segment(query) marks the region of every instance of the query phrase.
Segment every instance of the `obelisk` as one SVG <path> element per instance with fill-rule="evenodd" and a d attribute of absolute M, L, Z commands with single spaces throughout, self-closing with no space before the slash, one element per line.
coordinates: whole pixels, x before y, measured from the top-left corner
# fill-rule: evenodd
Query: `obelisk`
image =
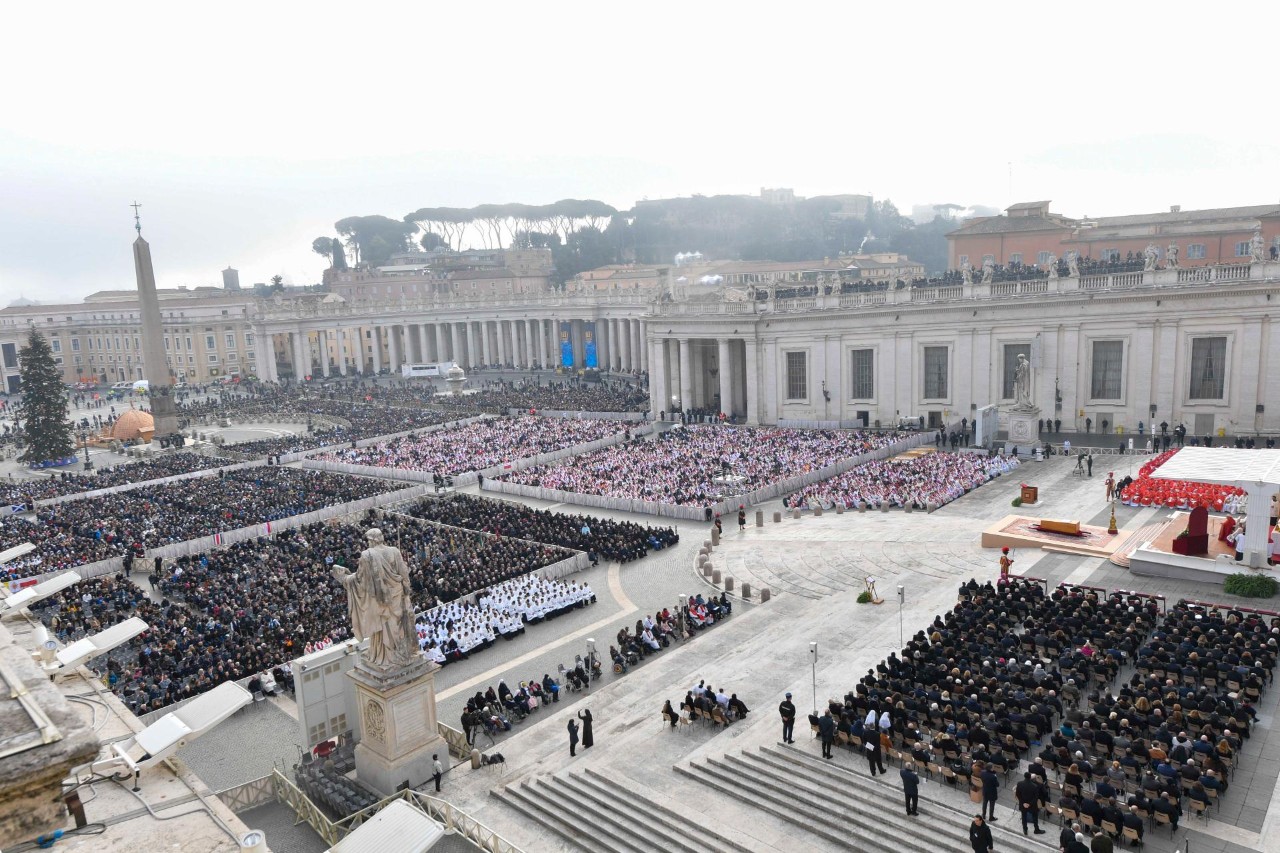
<path fill-rule="evenodd" d="M 139 223 L 135 214 L 138 236 L 133 245 L 133 251 L 141 314 L 144 376 L 150 385 L 148 390 L 156 437 L 167 436 L 178 433 L 178 421 L 172 395 L 172 380 L 163 341 L 163 326 L 149 245 L 141 236 Z"/>

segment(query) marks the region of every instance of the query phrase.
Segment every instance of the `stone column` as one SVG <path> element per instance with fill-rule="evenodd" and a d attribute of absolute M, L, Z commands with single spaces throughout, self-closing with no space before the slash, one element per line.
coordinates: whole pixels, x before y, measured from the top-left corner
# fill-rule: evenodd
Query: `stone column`
<path fill-rule="evenodd" d="M 745 357 L 746 423 L 752 425 L 759 425 L 759 384 L 756 341 L 752 338 L 746 338 L 744 342 Z"/>
<path fill-rule="evenodd" d="M 426 324 L 418 324 L 417 328 L 418 330 L 419 346 L 422 362 L 429 362 L 433 360 L 429 350 L 427 330 Z"/>
<path fill-rule="evenodd" d="M 679 355 L 680 404 L 682 409 L 688 409 L 693 407 L 692 361 L 690 341 L 688 338 L 681 338 L 678 345 Z"/>
<path fill-rule="evenodd" d="M 650 403 L 652 411 L 652 416 L 656 421 L 660 412 L 665 411 L 669 412 L 671 407 L 667 378 L 667 365 L 665 356 L 666 344 L 665 339 L 656 339 L 652 344 L 654 350 L 652 362 L 654 370 L 650 380 Z"/>
<path fill-rule="evenodd" d="M 507 362 L 507 334 L 504 328 L 504 320 L 495 320 L 496 328 L 496 353 L 498 363 L 504 366 Z"/>
<path fill-rule="evenodd" d="M 621 365 L 621 369 L 625 371 L 632 369 L 633 353 L 633 338 L 630 328 L 630 320 L 626 319 L 621 319 L 617 321 L 619 329 L 619 337 L 620 341 L 619 354 Z"/>
<path fill-rule="evenodd" d="M 375 326 L 371 329 L 372 357 L 372 366 L 375 377 L 380 373 L 382 365 L 382 326 Z"/>
<path fill-rule="evenodd" d="M 634 339 L 632 348 L 633 356 L 633 361 L 632 368 L 638 371 L 645 369 L 646 363 L 644 341 L 640 319 L 631 321 L 631 331 Z"/>
<path fill-rule="evenodd" d="M 345 377 L 347 374 L 346 358 L 344 352 L 346 341 L 345 330 L 340 327 L 335 327 L 334 331 L 335 337 L 335 346 L 336 352 L 335 359 L 337 363 L 338 371 L 339 375 Z"/>
<path fill-rule="evenodd" d="M 733 415 L 732 376 L 732 363 L 730 353 L 730 341 L 726 338 L 721 338 L 717 340 L 718 348 L 718 360 L 720 401 L 720 410 L 728 415 Z"/>
<path fill-rule="evenodd" d="M 648 325 L 645 321 L 636 320 L 637 330 L 638 349 L 641 354 L 641 363 L 639 367 L 641 371 L 648 371 L 649 365 L 647 351 L 643 344 L 647 337 L 648 329 Z"/>
<path fill-rule="evenodd" d="M 451 348 L 450 351 L 450 357 L 452 361 L 460 366 L 462 365 L 461 348 L 461 331 L 460 324 L 456 323 L 449 323 Z"/>
<path fill-rule="evenodd" d="M 462 366 L 469 370 L 474 367 L 477 360 L 477 350 L 475 337 L 475 324 L 470 321 L 465 321 L 466 347 L 466 358 L 468 363 Z"/>
<path fill-rule="evenodd" d="M 327 329 L 320 329 L 316 332 L 322 376 L 327 378 L 330 376 L 329 341 L 329 334 Z"/>
<path fill-rule="evenodd" d="M 481 338 L 482 346 L 483 361 L 486 366 L 494 363 L 491 341 L 490 321 L 481 321 L 478 325 Z"/>
<path fill-rule="evenodd" d="M 545 321 L 540 319 L 536 321 L 538 329 L 538 360 L 543 369 L 546 369 L 548 363 Z"/>
<path fill-rule="evenodd" d="M 401 361 L 400 347 L 401 343 L 400 335 L 396 326 L 393 325 L 387 328 L 388 334 L 388 362 L 387 366 L 389 371 L 393 375 L 398 372 Z"/>

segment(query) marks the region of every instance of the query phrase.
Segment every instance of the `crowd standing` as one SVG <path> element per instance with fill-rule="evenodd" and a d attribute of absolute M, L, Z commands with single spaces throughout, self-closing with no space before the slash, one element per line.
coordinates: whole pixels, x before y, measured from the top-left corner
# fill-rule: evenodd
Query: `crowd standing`
<path fill-rule="evenodd" d="M 804 488 L 783 500 L 788 508 L 813 509 L 816 505 L 829 510 L 838 504 L 850 510 L 862 502 L 876 509 L 884 505 L 924 509 L 931 505 L 939 507 L 1018 467 L 1017 458 L 995 455 L 934 453 L 914 457 L 869 462 L 829 479 Z"/>

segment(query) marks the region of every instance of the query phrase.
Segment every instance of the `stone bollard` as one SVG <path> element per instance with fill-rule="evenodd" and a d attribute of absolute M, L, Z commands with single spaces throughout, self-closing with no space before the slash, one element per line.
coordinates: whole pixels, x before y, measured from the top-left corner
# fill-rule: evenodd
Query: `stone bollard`
<path fill-rule="evenodd" d="M 470 756 L 471 767 L 473 770 L 481 768 L 481 755 L 480 750 L 472 749 Z"/>
<path fill-rule="evenodd" d="M 801 517 L 801 510 L 797 508 L 792 510 L 792 516 L 793 520 L 799 520 Z"/>
<path fill-rule="evenodd" d="M 713 547 L 720 545 L 720 534 L 718 529 L 713 528 L 711 532 L 711 543 Z"/>
<path fill-rule="evenodd" d="M 697 552 L 701 555 L 709 555 L 711 552 L 709 547 L 704 546 Z"/>
<path fill-rule="evenodd" d="M 845 511 L 845 506 L 841 503 L 836 503 L 835 510 L 837 514 L 843 514 Z"/>
<path fill-rule="evenodd" d="M 734 578 L 731 576 L 725 576 L 724 581 L 724 588 L 726 593 L 732 593 L 734 590 Z"/>
<path fill-rule="evenodd" d="M 760 600 L 762 604 L 769 601 L 771 597 L 771 590 L 767 587 L 763 587 L 760 594 Z"/>
<path fill-rule="evenodd" d="M 815 505 L 813 509 L 813 517 L 820 517 L 823 513 L 823 509 L 821 505 Z"/>
<path fill-rule="evenodd" d="M 708 577 L 712 576 L 713 571 L 715 571 L 712 563 L 708 562 L 702 566 L 702 570 L 704 577 Z"/>
<path fill-rule="evenodd" d="M 751 587 L 750 583 L 743 582 L 741 590 L 741 597 L 745 600 L 750 600 L 751 594 Z"/>
<path fill-rule="evenodd" d="M 712 583 L 718 586 L 721 584 L 722 576 L 721 570 L 715 569 L 712 573 Z"/>
<path fill-rule="evenodd" d="M 863 501 L 858 501 L 857 505 L 857 509 L 859 513 L 866 513 L 866 503 Z"/>
<path fill-rule="evenodd" d="M 927 503 L 926 509 L 927 513 L 931 513 L 935 511 L 937 507 L 935 503 L 929 502 L 931 503 Z"/>
<path fill-rule="evenodd" d="M 760 527 L 764 526 L 764 510 L 757 510 L 755 514 L 755 526 Z"/>
<path fill-rule="evenodd" d="M 913 511 L 914 503 L 910 504 L 906 504 L 904 508 L 907 513 L 912 513 Z"/>
<path fill-rule="evenodd" d="M 696 565 L 700 567 L 707 562 L 709 558 L 706 554 L 699 554 L 697 558 Z"/>
<path fill-rule="evenodd" d="M 703 547 L 709 552 L 713 545 L 713 541 L 710 539 L 708 539 L 703 541 Z"/>
<path fill-rule="evenodd" d="M 780 523 L 782 520 L 782 512 L 776 510 L 773 514 L 773 523 Z"/>
<path fill-rule="evenodd" d="M 888 513 L 890 506 L 887 500 L 881 503 L 881 511 L 884 513 Z"/>

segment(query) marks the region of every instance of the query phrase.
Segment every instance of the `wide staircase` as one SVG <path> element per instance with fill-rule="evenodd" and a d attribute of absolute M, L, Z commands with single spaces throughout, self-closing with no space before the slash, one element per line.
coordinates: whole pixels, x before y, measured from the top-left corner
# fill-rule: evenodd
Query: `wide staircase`
<path fill-rule="evenodd" d="M 972 853 L 967 832 L 977 805 L 970 813 L 929 799 L 929 784 L 923 786 L 918 818 L 906 816 L 896 768 L 891 768 L 893 784 L 872 779 L 866 772 L 856 772 L 788 746 L 766 746 L 675 767 L 676 772 L 736 801 L 794 825 L 796 849 L 817 848 L 896 853 L 908 850 L 935 853 Z M 1018 821 L 1012 830 L 1000 822 L 991 825 L 997 850 L 1042 853 L 1055 849 L 1035 836 L 1023 837 Z M 702 805 L 709 814 L 715 814 L 719 796 Z"/>
<path fill-rule="evenodd" d="M 590 769 L 581 771 L 540 777 L 489 791 L 493 797 L 554 833 L 571 846 L 593 853 L 652 853 L 656 851 L 683 851 L 687 853 L 706 853 L 710 850 L 749 853 L 750 849 L 706 827 L 706 816 L 683 815 L 640 794 L 632 784 L 620 784 Z"/>

